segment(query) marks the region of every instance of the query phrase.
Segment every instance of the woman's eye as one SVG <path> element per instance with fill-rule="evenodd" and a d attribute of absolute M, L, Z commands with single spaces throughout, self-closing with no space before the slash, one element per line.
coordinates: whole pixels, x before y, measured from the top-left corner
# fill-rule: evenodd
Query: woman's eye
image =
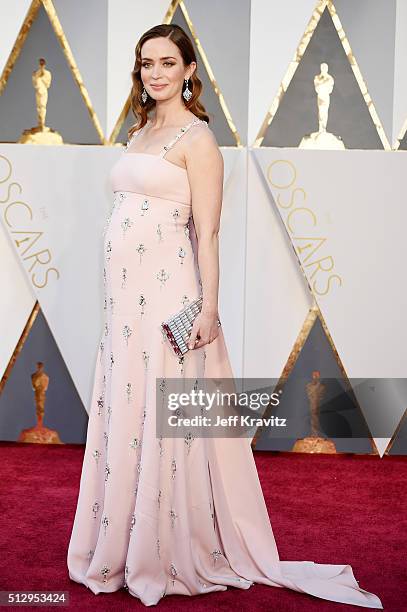
<path fill-rule="evenodd" d="M 151 65 L 149 64 L 151 63 L 147 62 L 141 65 L 143 66 L 141 67 L 145 68 Z M 171 62 L 164 62 L 165 65 L 173 66 L 174 64 Z"/>

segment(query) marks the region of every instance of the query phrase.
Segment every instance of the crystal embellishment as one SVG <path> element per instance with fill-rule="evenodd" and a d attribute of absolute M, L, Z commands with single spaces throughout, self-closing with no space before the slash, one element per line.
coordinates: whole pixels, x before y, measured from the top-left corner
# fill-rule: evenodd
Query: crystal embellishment
<path fill-rule="evenodd" d="M 127 197 L 127 193 L 118 191 L 119 192 L 114 192 L 114 204 L 119 208 L 121 204 Z"/>
<path fill-rule="evenodd" d="M 126 324 L 123 328 L 123 330 L 122 332 L 126 342 L 127 347 L 128 345 L 128 340 L 130 337 L 132 333 L 132 330 L 129 325 Z"/>
<path fill-rule="evenodd" d="M 127 278 L 127 268 L 123 267 L 122 270 L 122 283 L 121 285 L 122 289 L 125 289 Z"/>
<path fill-rule="evenodd" d="M 96 519 L 97 512 L 99 511 L 100 506 L 98 502 L 97 501 L 93 503 L 92 510 L 92 511 L 94 515 L 93 518 Z"/>
<path fill-rule="evenodd" d="M 145 295 L 140 295 L 139 302 L 140 307 L 141 305 L 141 317 L 144 313 L 144 309 L 146 305 L 147 302 L 144 296 Z"/>
<path fill-rule="evenodd" d="M 102 524 L 104 528 L 104 533 L 106 537 L 106 531 L 109 524 L 109 520 L 107 516 L 104 516 L 102 522 Z"/>
<path fill-rule="evenodd" d="M 100 395 L 97 401 L 98 409 L 98 416 L 102 415 L 101 414 L 101 412 L 104 406 L 104 400 L 103 395 Z"/>
<path fill-rule="evenodd" d="M 221 551 L 222 550 L 216 549 L 214 551 L 210 553 L 213 559 L 214 565 L 216 564 L 217 559 L 223 555 Z"/>
<path fill-rule="evenodd" d="M 171 526 L 174 527 L 176 518 L 178 518 L 178 516 L 173 508 L 169 511 L 169 515 L 171 520 Z"/>
<path fill-rule="evenodd" d="M 158 443 L 160 451 L 159 455 L 160 457 L 161 458 L 164 452 L 163 447 L 162 440 L 162 436 L 160 436 L 159 439 Z"/>
<path fill-rule="evenodd" d="M 190 449 L 191 451 L 191 446 L 194 439 L 192 432 L 188 432 L 184 437 L 184 441 L 187 447 L 187 452 L 189 455 Z"/>
<path fill-rule="evenodd" d="M 184 259 L 186 255 L 186 251 L 181 247 L 179 247 L 178 254 L 178 255 L 180 259 L 180 263 L 183 264 L 183 259 Z"/>
<path fill-rule="evenodd" d="M 128 404 L 129 402 L 130 404 L 132 391 L 132 386 L 131 382 L 128 382 L 126 386 L 126 391 Z"/>
<path fill-rule="evenodd" d="M 110 569 L 107 565 L 104 565 L 100 570 L 103 577 L 103 582 L 107 583 L 107 577 L 111 570 Z"/>
<path fill-rule="evenodd" d="M 149 201 L 148 199 L 144 199 L 141 206 L 141 215 L 144 215 L 144 212 L 148 210 L 149 206 Z"/>
<path fill-rule="evenodd" d="M 142 262 L 142 256 L 145 252 L 147 250 L 144 244 L 140 243 L 137 249 L 136 249 L 140 256 L 140 265 Z"/>
<path fill-rule="evenodd" d="M 176 231 L 178 231 L 178 225 L 177 220 L 180 215 L 179 209 L 175 208 L 172 214 L 172 215 L 174 219 Z"/>
<path fill-rule="evenodd" d="M 129 444 L 129 445 L 132 449 L 136 449 L 139 445 L 141 446 L 140 442 L 139 442 L 138 438 L 134 438 Z"/>
<path fill-rule="evenodd" d="M 146 370 L 148 367 L 149 358 L 149 354 L 145 351 L 143 349 L 142 353 L 142 357 L 145 367 Z"/>
<path fill-rule="evenodd" d="M 110 261 L 112 249 L 111 241 L 109 240 L 106 247 L 106 254 L 107 252 L 106 260 L 109 261 Z"/>
<path fill-rule="evenodd" d="M 101 455 L 101 453 L 97 448 L 93 453 L 93 457 L 95 458 L 96 464 L 97 466 L 98 464 L 98 462 Z"/>
<path fill-rule="evenodd" d="M 127 231 L 133 224 L 133 223 L 129 217 L 125 217 L 127 218 L 124 218 L 121 224 L 121 226 L 123 230 L 123 238 L 125 238 L 125 235 Z"/>
<path fill-rule="evenodd" d="M 175 582 L 175 578 L 178 574 L 177 570 L 174 564 L 172 562 L 170 566 L 170 571 L 172 578 L 171 580 L 174 587 Z"/>
<path fill-rule="evenodd" d="M 169 274 L 163 269 L 161 269 L 157 275 L 156 277 L 160 282 L 160 288 L 162 288 L 169 277 Z"/>

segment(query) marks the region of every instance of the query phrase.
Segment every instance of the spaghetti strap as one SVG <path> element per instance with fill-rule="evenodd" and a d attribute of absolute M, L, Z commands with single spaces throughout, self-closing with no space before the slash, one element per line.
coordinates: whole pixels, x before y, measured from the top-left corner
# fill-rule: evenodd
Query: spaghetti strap
<path fill-rule="evenodd" d="M 196 117 L 195 119 L 185 126 L 181 128 L 177 135 L 166 145 L 163 148 L 158 157 L 164 158 L 166 154 L 183 135 L 194 125 L 200 123 L 204 123 L 207 127 L 207 122 Z"/>
<path fill-rule="evenodd" d="M 174 145 L 194 124 L 201 123 L 208 127 L 207 122 L 196 117 L 190 123 L 180 129 L 177 135 L 166 145 L 162 148 L 159 154 L 156 154 L 157 157 L 163 158 L 166 154 Z M 128 151 L 130 146 L 135 139 L 144 131 L 144 129 L 151 120 L 147 120 L 146 124 L 141 128 L 133 133 L 124 146 L 124 152 Z"/>

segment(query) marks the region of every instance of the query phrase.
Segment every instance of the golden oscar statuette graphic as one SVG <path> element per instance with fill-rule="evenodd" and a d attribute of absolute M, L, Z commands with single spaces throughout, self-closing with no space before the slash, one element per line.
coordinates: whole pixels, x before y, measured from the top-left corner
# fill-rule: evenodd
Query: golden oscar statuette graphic
<path fill-rule="evenodd" d="M 57 432 L 46 427 L 44 427 L 43 422 L 45 407 L 46 392 L 49 384 L 49 377 L 44 371 L 44 363 L 39 361 L 37 364 L 37 370 L 31 375 L 32 387 L 35 393 L 37 423 L 34 427 L 22 430 L 17 442 L 43 443 L 52 444 L 62 444 L 62 443 Z"/>
<path fill-rule="evenodd" d="M 292 449 L 293 452 L 320 453 L 336 453 L 336 448 L 334 443 L 330 440 L 320 436 L 319 414 L 320 404 L 325 392 L 325 386 L 320 380 L 320 371 L 312 371 L 312 381 L 306 384 L 306 389 L 310 405 L 311 425 L 311 435 L 305 438 L 299 439 L 296 441 Z"/>
<path fill-rule="evenodd" d="M 332 93 L 334 85 L 334 78 L 328 72 L 328 64 L 324 62 L 320 64 L 321 72 L 314 77 L 314 85 L 317 96 L 319 130 L 302 138 L 299 148 L 306 149 L 346 149 L 342 139 L 327 131 L 328 114 L 330 102 L 330 94 Z"/>
<path fill-rule="evenodd" d="M 28 144 L 44 144 L 55 145 L 63 144 L 63 140 L 60 134 L 45 125 L 46 109 L 48 98 L 48 88 L 50 87 L 52 78 L 51 72 L 45 68 L 46 62 L 44 58 L 39 58 L 39 68 L 33 72 L 32 79 L 32 83 L 35 90 L 38 121 L 38 126 L 25 130 L 19 139 L 19 143 Z"/>

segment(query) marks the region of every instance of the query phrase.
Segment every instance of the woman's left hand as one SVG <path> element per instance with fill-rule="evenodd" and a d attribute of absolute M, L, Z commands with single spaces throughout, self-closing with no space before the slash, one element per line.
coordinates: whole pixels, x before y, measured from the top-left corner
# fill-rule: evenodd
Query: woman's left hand
<path fill-rule="evenodd" d="M 205 313 L 201 311 L 195 318 L 194 322 L 188 342 L 188 346 L 190 349 L 199 348 L 212 342 L 219 334 L 218 318 L 219 318 L 218 313 L 214 314 Z"/>

